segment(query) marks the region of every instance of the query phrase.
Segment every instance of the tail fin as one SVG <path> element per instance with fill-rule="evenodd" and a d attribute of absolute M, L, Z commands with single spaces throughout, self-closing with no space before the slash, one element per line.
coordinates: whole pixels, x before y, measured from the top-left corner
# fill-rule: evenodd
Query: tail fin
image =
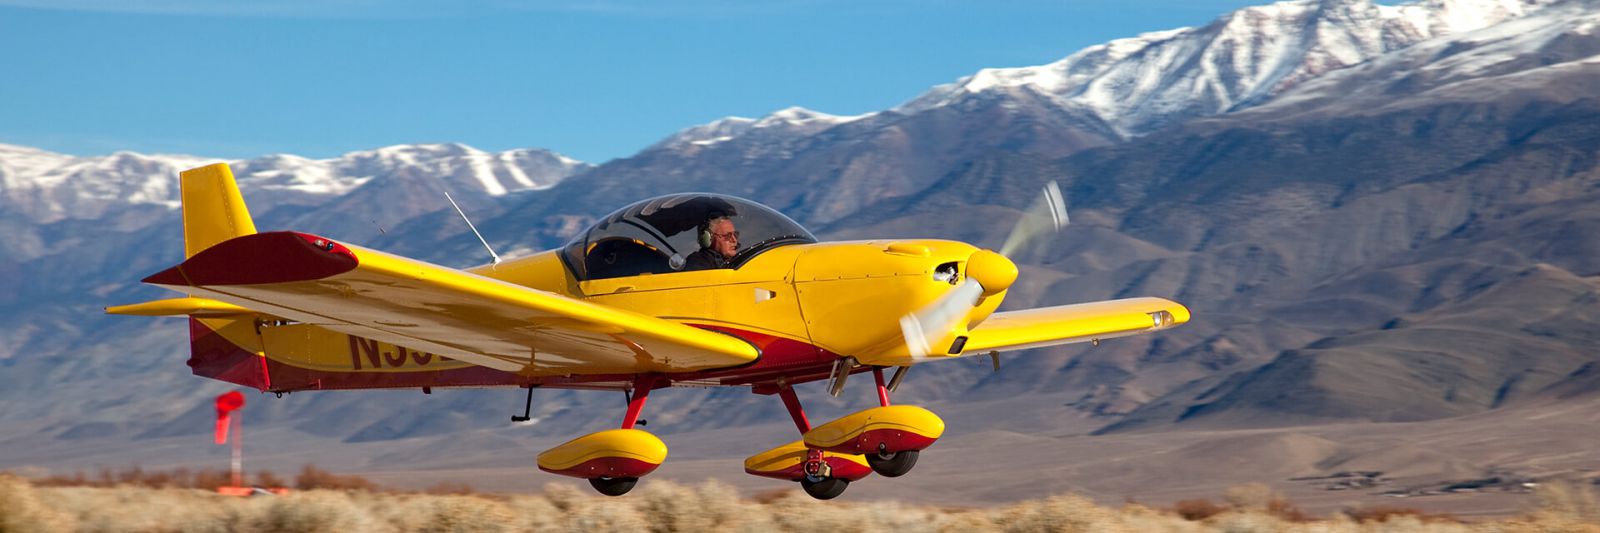
<path fill-rule="evenodd" d="M 180 179 L 185 245 L 185 257 L 191 257 L 203 250 L 221 242 L 240 236 L 256 233 L 256 228 L 240 193 L 230 168 L 226 163 L 218 163 L 181 172 Z"/>

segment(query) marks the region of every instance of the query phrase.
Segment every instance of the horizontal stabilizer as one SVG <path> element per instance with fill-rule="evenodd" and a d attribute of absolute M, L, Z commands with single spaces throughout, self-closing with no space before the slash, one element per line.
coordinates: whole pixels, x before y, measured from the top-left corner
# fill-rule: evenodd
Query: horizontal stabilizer
<path fill-rule="evenodd" d="M 252 310 L 232 304 L 206 298 L 192 297 L 185 297 L 151 301 L 134 304 L 111 306 L 104 309 L 109 314 L 143 316 L 218 316 L 254 314 Z"/>

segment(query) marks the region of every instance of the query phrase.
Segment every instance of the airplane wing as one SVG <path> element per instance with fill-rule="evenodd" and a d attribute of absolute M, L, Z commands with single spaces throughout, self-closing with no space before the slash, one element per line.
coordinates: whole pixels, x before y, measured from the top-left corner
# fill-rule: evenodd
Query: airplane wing
<path fill-rule="evenodd" d="M 962 354 L 975 355 L 998 351 L 1008 351 L 1098 340 L 1132 335 L 1166 329 L 1189 321 L 1190 313 L 1183 305 L 1162 298 L 1142 297 L 995 313 L 969 332 Z"/>
<path fill-rule="evenodd" d="M 207 248 L 178 265 L 146 278 L 145 282 L 267 314 L 344 333 L 422 350 L 482 366 L 529 375 L 596 373 L 681 372 L 733 366 L 755 361 L 759 350 L 739 338 L 641 314 L 587 302 L 470 273 L 295 232 L 267 232 L 236 237 Z"/>

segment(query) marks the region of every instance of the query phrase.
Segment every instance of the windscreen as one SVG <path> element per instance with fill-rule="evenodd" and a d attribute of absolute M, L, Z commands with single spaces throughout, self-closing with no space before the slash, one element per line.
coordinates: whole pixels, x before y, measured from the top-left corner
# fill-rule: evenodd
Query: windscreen
<path fill-rule="evenodd" d="M 709 268 L 737 268 L 760 253 L 777 246 L 816 242 L 816 238 L 794 221 L 766 206 L 736 197 L 706 193 L 687 193 L 653 198 L 628 206 L 607 216 L 566 246 L 563 257 L 579 280 L 602 279 L 647 274 L 666 274 Z"/>

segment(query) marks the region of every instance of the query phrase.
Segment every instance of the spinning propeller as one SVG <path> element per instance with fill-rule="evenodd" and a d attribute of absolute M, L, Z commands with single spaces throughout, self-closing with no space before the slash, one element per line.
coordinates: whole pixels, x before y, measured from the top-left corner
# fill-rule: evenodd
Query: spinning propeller
<path fill-rule="evenodd" d="M 936 353 L 934 344 L 943 341 L 951 331 L 984 298 L 995 295 L 1007 289 L 1017 279 L 1017 267 L 1007 256 L 1019 251 L 1039 237 L 1057 232 L 1069 222 L 1062 195 L 1056 182 L 1051 181 L 1015 225 L 998 253 L 985 249 L 973 253 L 966 262 L 966 277 L 957 287 L 921 309 L 906 315 L 900 319 L 901 330 L 911 355 L 918 359 Z"/>

